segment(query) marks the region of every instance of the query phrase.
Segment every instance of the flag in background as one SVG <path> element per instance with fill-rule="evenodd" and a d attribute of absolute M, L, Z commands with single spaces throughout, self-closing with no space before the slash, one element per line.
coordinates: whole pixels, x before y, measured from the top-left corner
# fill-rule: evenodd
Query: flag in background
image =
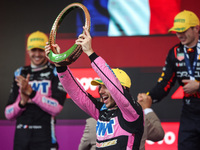
<path fill-rule="evenodd" d="M 172 27 L 174 18 L 177 13 L 180 12 L 180 0 L 82 0 L 81 3 L 87 7 L 90 13 L 91 19 L 91 36 L 126 36 L 147 35 L 164 34 L 168 34 L 168 30 Z M 82 28 L 84 21 L 84 15 L 81 11 L 77 15 L 77 34 L 82 33 Z"/>

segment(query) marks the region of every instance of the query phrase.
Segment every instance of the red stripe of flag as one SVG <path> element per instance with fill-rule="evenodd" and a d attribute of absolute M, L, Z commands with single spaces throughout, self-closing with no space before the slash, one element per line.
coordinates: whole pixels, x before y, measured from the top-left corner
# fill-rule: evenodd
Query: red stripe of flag
<path fill-rule="evenodd" d="M 153 34 L 167 34 L 169 29 L 173 26 L 173 21 L 176 14 L 180 12 L 180 6 L 181 0 L 149 0 L 150 10 L 151 15 L 150 20 L 150 35 Z"/>

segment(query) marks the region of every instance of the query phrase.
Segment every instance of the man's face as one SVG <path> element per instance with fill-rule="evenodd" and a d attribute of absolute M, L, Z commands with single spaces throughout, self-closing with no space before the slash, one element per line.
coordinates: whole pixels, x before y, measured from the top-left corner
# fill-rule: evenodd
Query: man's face
<path fill-rule="evenodd" d="M 115 106 L 116 104 L 109 91 L 105 85 L 99 85 L 99 93 L 101 97 L 101 101 L 105 104 L 107 108 L 111 108 Z"/>
<path fill-rule="evenodd" d="M 47 59 L 45 55 L 45 51 L 41 49 L 35 48 L 33 49 L 28 51 L 29 57 L 30 55 L 31 64 L 35 65 L 36 66 L 44 65 L 47 61 Z"/>
<path fill-rule="evenodd" d="M 198 40 L 198 31 L 197 27 L 190 27 L 189 29 L 184 32 L 176 32 L 176 34 L 182 44 L 187 46 L 190 47 L 195 46 Z"/>

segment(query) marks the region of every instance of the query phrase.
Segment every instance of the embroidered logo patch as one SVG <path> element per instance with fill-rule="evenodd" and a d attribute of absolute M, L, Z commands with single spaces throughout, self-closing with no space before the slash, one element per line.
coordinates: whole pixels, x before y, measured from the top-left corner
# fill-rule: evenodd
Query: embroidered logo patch
<path fill-rule="evenodd" d="M 118 144 L 117 143 L 117 139 L 113 140 L 105 142 L 100 143 L 96 143 L 96 147 L 97 147 L 101 148 L 110 146 Z"/>
<path fill-rule="evenodd" d="M 181 61 L 184 59 L 184 53 L 179 53 L 177 54 L 177 58 L 180 62 Z"/>

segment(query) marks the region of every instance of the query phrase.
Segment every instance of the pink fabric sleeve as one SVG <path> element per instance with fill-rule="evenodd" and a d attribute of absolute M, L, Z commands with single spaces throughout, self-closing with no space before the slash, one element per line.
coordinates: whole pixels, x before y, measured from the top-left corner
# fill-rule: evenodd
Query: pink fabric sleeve
<path fill-rule="evenodd" d="M 15 103 L 12 104 L 7 106 L 5 109 L 5 113 L 4 111 L 5 115 L 5 117 L 9 120 L 13 120 L 17 118 L 17 117 L 21 115 L 21 113 L 27 108 L 21 108 L 19 107 L 19 103 L 21 99 L 20 94 L 19 94 L 15 102 Z"/>
<path fill-rule="evenodd" d="M 98 108 L 97 110 L 94 104 L 89 97 L 88 93 L 87 93 L 83 87 L 72 74 L 72 73 L 69 68 L 64 72 L 58 74 L 59 79 L 62 84 L 64 88 L 71 98 L 80 108 L 91 116 L 96 119 L 98 119 L 99 113 Z"/>
<path fill-rule="evenodd" d="M 41 93 L 37 91 L 35 96 L 34 97 L 33 99 L 32 97 L 32 101 L 36 104 L 44 111 L 52 115 L 52 116 L 56 116 L 57 115 L 62 111 L 63 107 L 64 106 L 60 105 L 58 101 L 53 98 L 42 95 Z"/>
<path fill-rule="evenodd" d="M 110 91 L 111 95 L 115 101 L 117 105 L 121 111 L 124 118 L 126 120 L 130 122 L 137 120 L 139 116 L 136 111 L 124 95 L 122 86 L 121 85 L 119 81 L 115 76 L 113 72 L 109 66 L 108 65 L 103 58 L 99 57 L 97 57 L 91 65 L 92 65 L 92 67 L 101 79 L 108 89 Z"/>

